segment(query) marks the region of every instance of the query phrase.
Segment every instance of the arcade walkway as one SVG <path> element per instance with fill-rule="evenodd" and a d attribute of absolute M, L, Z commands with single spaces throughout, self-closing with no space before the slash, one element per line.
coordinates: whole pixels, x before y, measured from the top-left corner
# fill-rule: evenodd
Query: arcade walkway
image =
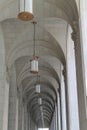
<path fill-rule="evenodd" d="M 86 84 L 87 78 L 87 0 L 0 0 L 0 130 L 42 130 L 48 130 L 44 128 L 49 128 L 49 130 L 87 130 L 87 82 Z M 33 20 L 28 21 L 30 17 Z"/>

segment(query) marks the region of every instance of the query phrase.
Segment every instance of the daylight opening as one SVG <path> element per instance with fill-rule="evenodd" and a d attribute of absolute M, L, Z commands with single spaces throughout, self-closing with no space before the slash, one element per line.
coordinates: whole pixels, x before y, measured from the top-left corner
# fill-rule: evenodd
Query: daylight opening
<path fill-rule="evenodd" d="M 38 130 L 49 130 L 49 128 L 38 128 Z"/>

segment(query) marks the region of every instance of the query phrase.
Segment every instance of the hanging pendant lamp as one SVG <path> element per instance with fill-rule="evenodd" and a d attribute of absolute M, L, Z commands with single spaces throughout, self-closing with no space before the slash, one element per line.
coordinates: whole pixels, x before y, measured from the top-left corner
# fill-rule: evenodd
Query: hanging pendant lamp
<path fill-rule="evenodd" d="M 41 105 L 42 105 L 42 98 L 38 98 L 38 104 Z"/>
<path fill-rule="evenodd" d="M 33 42 L 34 40 L 34 45 L 32 46 L 34 46 L 33 50 L 34 50 L 32 59 L 30 61 L 31 65 L 29 66 L 31 66 L 30 71 L 31 73 L 36 74 L 37 74 L 39 70 L 38 67 L 38 56 L 35 55 L 35 28 L 36 22 L 33 22 L 34 28 L 34 37 Z"/>
<path fill-rule="evenodd" d="M 39 94 L 40 94 L 40 84 L 37 84 L 36 87 L 36 93 Z"/>
<path fill-rule="evenodd" d="M 33 11 L 33 0 L 20 0 L 20 11 L 18 15 L 18 18 L 21 20 L 25 21 L 29 21 L 33 19 L 34 18 Z"/>
<path fill-rule="evenodd" d="M 36 88 L 36 93 L 39 94 L 40 94 L 41 90 L 40 85 L 40 76 L 37 75 L 37 79 Z"/>

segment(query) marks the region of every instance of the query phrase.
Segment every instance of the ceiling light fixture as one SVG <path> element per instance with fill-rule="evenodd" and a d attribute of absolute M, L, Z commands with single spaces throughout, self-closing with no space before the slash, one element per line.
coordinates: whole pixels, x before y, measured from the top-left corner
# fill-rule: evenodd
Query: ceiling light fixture
<path fill-rule="evenodd" d="M 39 72 L 38 65 L 38 56 L 36 56 L 35 51 L 35 25 L 38 24 L 34 21 L 35 22 L 32 22 L 34 26 L 34 34 L 33 43 L 34 41 L 33 49 L 34 53 L 33 51 L 33 56 L 31 60 L 30 59 L 31 65 L 31 67 L 30 72 L 34 74 L 37 74 Z"/>
<path fill-rule="evenodd" d="M 39 94 L 40 94 L 41 90 L 40 85 L 40 76 L 37 75 L 37 79 L 36 88 L 36 93 Z"/>
<path fill-rule="evenodd" d="M 42 98 L 38 98 L 38 103 L 41 107 L 42 103 Z"/>
<path fill-rule="evenodd" d="M 33 19 L 34 18 L 33 11 L 33 0 L 20 0 L 20 11 L 18 15 L 18 18 L 21 20 L 25 21 L 29 21 Z"/>

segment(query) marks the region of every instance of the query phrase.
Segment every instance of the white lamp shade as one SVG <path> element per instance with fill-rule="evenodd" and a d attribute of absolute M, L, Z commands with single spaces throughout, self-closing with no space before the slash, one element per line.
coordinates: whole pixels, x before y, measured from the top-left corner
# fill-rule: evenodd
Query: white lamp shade
<path fill-rule="evenodd" d="M 42 98 L 38 98 L 38 104 L 41 105 L 42 105 Z"/>
<path fill-rule="evenodd" d="M 40 93 L 40 84 L 37 84 L 36 87 L 36 93 Z"/>
<path fill-rule="evenodd" d="M 38 73 L 38 60 L 37 59 L 33 59 L 32 61 L 31 59 L 31 71 L 30 69 L 31 73 Z"/>
<path fill-rule="evenodd" d="M 19 18 L 20 19 L 24 21 L 28 21 L 33 19 L 34 15 L 33 17 L 33 0 L 20 0 L 20 12 L 18 16 Z"/>

